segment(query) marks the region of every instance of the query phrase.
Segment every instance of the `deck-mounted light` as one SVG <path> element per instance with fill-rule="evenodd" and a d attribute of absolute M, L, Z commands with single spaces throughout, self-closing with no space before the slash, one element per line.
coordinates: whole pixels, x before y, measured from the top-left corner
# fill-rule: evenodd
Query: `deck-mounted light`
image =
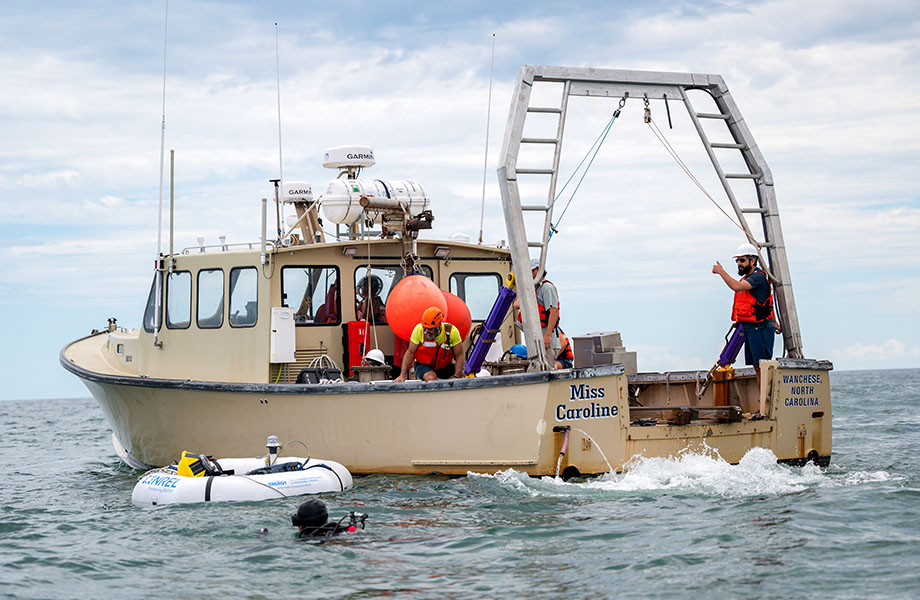
<path fill-rule="evenodd" d="M 221 246 L 222 251 L 226 251 L 227 250 L 226 243 L 226 235 L 221 235 L 220 234 L 219 239 Z"/>
<path fill-rule="evenodd" d="M 345 247 L 343 250 L 343 254 L 346 256 L 352 256 L 356 255 L 357 251 L 357 247 Z"/>
<path fill-rule="evenodd" d="M 441 259 L 445 259 L 449 256 L 451 249 L 447 247 L 440 246 L 436 248 L 434 253 L 437 258 Z"/>
<path fill-rule="evenodd" d="M 200 249 L 199 252 L 204 253 L 205 252 L 204 245 L 205 240 L 205 236 L 201 235 L 202 236 L 197 236 L 196 240 Z"/>

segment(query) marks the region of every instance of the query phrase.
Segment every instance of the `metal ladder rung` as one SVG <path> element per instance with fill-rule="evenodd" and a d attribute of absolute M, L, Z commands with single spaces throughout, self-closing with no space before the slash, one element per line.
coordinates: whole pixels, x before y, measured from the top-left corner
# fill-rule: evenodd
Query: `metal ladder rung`
<path fill-rule="evenodd" d="M 542 242 L 534 242 L 528 241 L 527 244 L 528 247 L 533 247 L 540 248 L 544 247 Z"/>
<path fill-rule="evenodd" d="M 558 114 L 562 112 L 562 108 L 548 107 L 528 107 L 526 112 L 539 113 L 553 113 Z"/>
<path fill-rule="evenodd" d="M 558 140 L 554 138 L 522 138 L 521 143 L 547 144 L 557 144 Z"/>
<path fill-rule="evenodd" d="M 726 179 L 759 179 L 762 175 L 759 173 L 728 173 L 724 175 Z"/>
<path fill-rule="evenodd" d="M 764 208 L 756 207 L 758 208 L 741 208 L 741 212 L 744 213 L 757 213 L 764 214 L 768 211 Z"/>
<path fill-rule="evenodd" d="M 526 211 L 540 211 L 544 212 L 548 209 L 546 205 L 521 205 L 521 210 Z"/>
<path fill-rule="evenodd" d="M 518 174 L 537 174 L 552 175 L 555 171 L 552 169 L 538 169 L 520 168 L 516 168 L 515 171 Z"/>
<path fill-rule="evenodd" d="M 718 113 L 695 113 L 698 118 L 729 120 L 730 115 Z"/>
<path fill-rule="evenodd" d="M 710 143 L 710 147 L 714 148 L 723 149 L 731 149 L 746 150 L 748 149 L 747 145 L 739 143 L 722 143 L 714 142 Z"/>

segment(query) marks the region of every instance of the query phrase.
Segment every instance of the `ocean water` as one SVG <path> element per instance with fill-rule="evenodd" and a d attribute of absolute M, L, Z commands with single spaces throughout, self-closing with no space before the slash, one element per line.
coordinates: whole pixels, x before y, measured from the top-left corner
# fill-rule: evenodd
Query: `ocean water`
<path fill-rule="evenodd" d="M 920 369 L 832 373 L 834 452 L 830 468 L 778 466 L 769 450 L 753 449 L 734 467 L 711 454 L 687 454 L 667 459 L 636 458 L 629 472 L 578 482 L 531 478 L 516 472 L 460 477 L 373 476 L 357 479 L 353 491 L 323 497 L 333 517 L 354 510 L 371 514 L 365 531 L 321 543 L 296 541 L 288 516 L 303 499 L 140 508 L 131 505 L 131 492 L 139 474 L 116 459 L 102 412 L 92 399 L 0 402 L 2 475 L 0 489 L 0 598 L 231 598 L 514 597 L 543 598 L 669 597 L 754 598 L 920 598 Z"/>

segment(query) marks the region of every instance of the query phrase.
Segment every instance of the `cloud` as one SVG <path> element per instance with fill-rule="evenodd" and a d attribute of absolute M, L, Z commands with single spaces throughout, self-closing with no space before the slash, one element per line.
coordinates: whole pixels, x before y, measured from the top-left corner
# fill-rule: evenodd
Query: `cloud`
<path fill-rule="evenodd" d="M 70 170 L 63 170 L 61 171 L 52 171 L 36 173 L 26 173 L 19 176 L 16 180 L 16 185 L 28 188 L 40 188 L 44 190 L 62 185 L 71 185 L 77 183 L 81 177 L 78 172 Z"/>
<path fill-rule="evenodd" d="M 920 346 L 909 346 L 896 339 L 890 339 L 880 345 L 857 343 L 850 346 L 841 351 L 833 351 L 832 355 L 835 360 L 842 359 L 853 359 L 871 361 L 877 361 L 910 358 L 916 358 L 920 361 Z"/>

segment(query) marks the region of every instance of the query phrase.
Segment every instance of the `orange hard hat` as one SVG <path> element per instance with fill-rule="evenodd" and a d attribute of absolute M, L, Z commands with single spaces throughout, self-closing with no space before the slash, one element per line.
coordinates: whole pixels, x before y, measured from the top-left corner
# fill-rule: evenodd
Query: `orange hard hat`
<path fill-rule="evenodd" d="M 439 308 L 432 306 L 424 311 L 421 322 L 424 328 L 432 328 L 439 327 L 443 321 L 443 316 L 442 312 Z"/>

